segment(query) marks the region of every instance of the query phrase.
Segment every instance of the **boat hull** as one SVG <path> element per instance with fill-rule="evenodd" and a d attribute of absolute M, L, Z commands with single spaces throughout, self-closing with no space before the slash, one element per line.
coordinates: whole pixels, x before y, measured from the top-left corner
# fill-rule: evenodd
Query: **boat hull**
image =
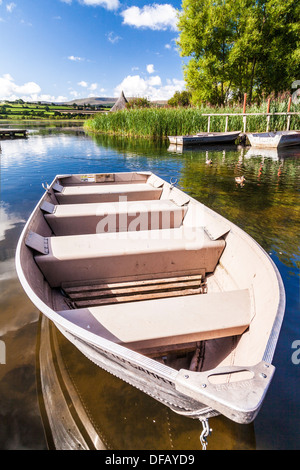
<path fill-rule="evenodd" d="M 183 448 L 195 450 L 202 448 L 199 438 L 202 428 L 200 421 L 182 419 L 162 404 L 142 396 L 140 390 L 125 384 L 84 358 L 80 352 L 67 340 L 45 316 L 41 315 L 40 322 L 40 342 L 37 351 L 37 382 L 41 413 L 49 449 L 66 450 L 87 449 L 91 450 L 130 449 L 168 449 L 179 450 Z M 220 417 L 212 422 L 214 438 L 209 440 L 209 449 L 233 449 L 240 448 L 255 449 L 255 436 L 253 423 L 243 427 L 241 434 L 241 425 Z M 126 435 L 122 432 L 124 416 L 126 419 Z M 96 388 L 98 392 L 97 398 L 89 393 Z M 137 414 L 142 414 L 149 419 L 137 419 Z M 114 411 L 113 418 L 111 413 L 112 407 Z"/>
<path fill-rule="evenodd" d="M 104 347 L 95 347 L 88 342 L 80 341 L 70 332 L 56 324 L 56 326 L 67 339 L 73 344 L 88 358 L 95 364 L 116 377 L 133 386 L 145 393 L 153 397 L 158 401 L 164 404 L 177 413 L 196 419 L 207 418 L 215 416 L 221 413 L 209 407 L 180 393 L 176 389 L 176 378 L 172 372 L 166 369 L 160 364 L 156 365 L 152 368 L 150 362 L 148 364 L 139 358 L 129 355 L 127 350 L 123 355 L 118 351 L 114 352 L 109 350 Z"/>
<path fill-rule="evenodd" d="M 209 144 L 232 143 L 239 137 L 240 131 L 236 132 L 218 133 L 200 133 L 195 135 L 175 136 L 169 136 L 170 144 L 181 146 L 188 146 Z"/>

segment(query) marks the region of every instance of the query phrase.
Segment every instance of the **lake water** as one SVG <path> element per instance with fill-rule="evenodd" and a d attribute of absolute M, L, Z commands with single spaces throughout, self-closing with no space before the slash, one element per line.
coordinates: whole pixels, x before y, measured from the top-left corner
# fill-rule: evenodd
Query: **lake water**
<path fill-rule="evenodd" d="M 168 143 L 103 136 L 91 137 L 77 129 L 31 128 L 28 139 L 1 140 L 0 271 L 1 302 L 0 322 L 0 449 L 47 449 L 47 444 L 39 404 L 36 358 L 40 314 L 27 298 L 17 278 L 14 263 L 16 245 L 23 226 L 42 194 L 42 183 L 51 182 L 56 174 L 150 170 L 167 181 L 176 180 L 180 188 L 243 228 L 263 246 L 279 268 L 286 289 L 287 303 L 285 316 L 273 363 L 277 369 L 263 406 L 253 425 L 248 426 L 236 425 L 221 417 L 210 419 L 213 434 L 208 438 L 208 449 L 298 449 L 300 445 L 299 429 L 300 415 L 300 332 L 299 275 L 300 261 L 299 244 L 300 222 L 299 186 L 300 178 L 300 148 L 295 149 L 287 154 L 254 152 L 248 148 L 225 147 L 190 150 L 180 153 L 168 147 Z M 65 356 L 74 367 L 74 382 L 80 394 L 96 404 L 98 411 L 94 419 L 107 449 L 200 449 L 199 437 L 201 430 L 200 422 L 175 415 L 149 397 L 102 371 L 94 371 L 93 365 L 77 358 L 75 351 L 57 335 Z M 236 184 L 235 175 L 247 178 L 243 187 Z"/>

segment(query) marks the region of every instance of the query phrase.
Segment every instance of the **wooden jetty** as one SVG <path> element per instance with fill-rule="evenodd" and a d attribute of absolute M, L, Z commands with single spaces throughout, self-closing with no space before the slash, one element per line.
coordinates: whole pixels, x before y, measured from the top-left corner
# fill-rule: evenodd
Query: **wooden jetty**
<path fill-rule="evenodd" d="M 27 137 L 27 130 L 25 129 L 0 129 L 0 139 L 12 138 Z"/>

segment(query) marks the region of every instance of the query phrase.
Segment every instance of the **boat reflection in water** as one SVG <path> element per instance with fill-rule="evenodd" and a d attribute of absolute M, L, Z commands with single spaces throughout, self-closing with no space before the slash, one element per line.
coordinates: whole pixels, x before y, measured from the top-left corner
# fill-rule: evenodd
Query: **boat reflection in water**
<path fill-rule="evenodd" d="M 201 151 L 206 151 L 206 157 L 211 156 L 212 152 L 222 152 L 224 158 L 227 152 L 239 151 L 240 155 L 240 159 L 245 158 L 247 159 L 260 157 L 273 159 L 271 160 L 275 161 L 290 158 L 300 157 L 300 146 L 295 147 L 279 148 L 260 148 L 246 147 L 239 145 L 234 145 L 229 144 L 225 145 L 215 145 L 212 150 L 212 146 L 201 146 Z M 187 148 L 183 148 L 182 146 L 177 146 L 174 144 L 170 144 L 167 150 L 168 152 L 173 153 L 181 154 L 194 152 L 199 151 L 199 146 L 191 146 Z"/>
<path fill-rule="evenodd" d="M 265 159 L 269 158 L 275 161 L 290 158 L 300 157 L 300 146 L 296 147 L 280 148 L 256 148 L 250 147 L 244 156 L 244 157 L 248 159 L 254 157 L 261 157 Z"/>
<path fill-rule="evenodd" d="M 200 436 L 202 431 L 201 421 L 181 416 L 173 412 L 167 407 L 98 367 L 83 355 L 72 343 L 68 341 L 46 317 L 42 316 L 40 320 L 40 328 L 37 355 L 40 408 L 49 449 L 67 450 L 201 450 Z M 207 440 L 207 450 L 228 449 L 255 449 L 255 436 L 253 423 L 247 425 L 238 424 L 222 416 L 209 419 L 213 431 Z"/>
<path fill-rule="evenodd" d="M 174 144 L 170 144 L 167 149 L 168 152 L 173 153 L 179 154 L 196 152 L 199 151 L 203 152 L 204 151 L 208 153 L 211 152 L 221 152 L 226 153 L 226 151 L 235 151 L 238 149 L 244 150 L 242 149 L 246 148 L 239 145 L 237 145 L 230 143 L 226 143 L 228 144 L 216 144 L 212 146 L 210 145 L 204 144 L 200 146 L 198 145 L 192 145 L 187 147 L 181 146 Z"/>

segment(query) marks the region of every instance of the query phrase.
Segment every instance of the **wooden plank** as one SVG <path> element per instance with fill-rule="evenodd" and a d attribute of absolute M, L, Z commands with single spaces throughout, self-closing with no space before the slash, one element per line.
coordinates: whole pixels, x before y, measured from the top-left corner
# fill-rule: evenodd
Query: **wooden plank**
<path fill-rule="evenodd" d="M 133 287 L 150 285 L 155 284 L 164 284 L 172 282 L 183 282 L 197 280 L 201 281 L 203 276 L 198 274 L 196 275 L 192 275 L 176 277 L 164 278 L 158 279 L 140 280 L 120 282 L 108 283 L 94 284 L 79 286 L 72 286 L 64 285 L 62 286 L 65 292 L 70 295 L 72 293 L 80 292 L 97 290 L 115 288 L 119 288 L 126 287 L 128 288 Z"/>
<path fill-rule="evenodd" d="M 71 293 L 69 295 L 72 300 L 97 297 L 102 297 L 122 295 L 129 295 L 135 293 L 144 293 L 158 290 L 163 291 L 179 289 L 186 289 L 192 287 L 200 288 L 198 279 L 194 281 L 187 282 L 181 283 L 176 283 L 154 284 L 146 286 L 130 287 L 125 286 L 120 288 L 114 288 L 81 292 Z"/>
<path fill-rule="evenodd" d="M 197 288 L 195 289 L 189 289 L 177 291 L 161 292 L 155 293 L 151 293 L 129 296 L 131 295 L 98 299 L 76 301 L 76 307 L 79 308 L 106 305 L 116 303 L 134 302 L 139 301 L 156 299 L 168 297 L 173 297 L 190 295 L 199 294 L 201 293 L 201 288 Z"/>
<path fill-rule="evenodd" d="M 0 129 L 0 138 L 4 138 L 6 137 L 11 138 L 22 137 L 26 137 L 27 135 L 27 130 L 21 129 Z"/>

